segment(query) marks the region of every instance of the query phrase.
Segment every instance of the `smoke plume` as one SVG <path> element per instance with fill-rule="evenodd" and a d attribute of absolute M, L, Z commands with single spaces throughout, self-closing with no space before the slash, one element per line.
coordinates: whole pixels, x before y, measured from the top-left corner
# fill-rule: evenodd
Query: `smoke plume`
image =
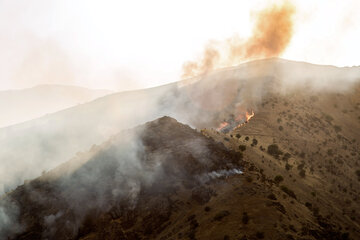
<path fill-rule="evenodd" d="M 257 13 L 252 35 L 249 39 L 243 40 L 237 36 L 234 36 L 222 42 L 215 42 L 213 41 L 207 44 L 201 57 L 196 61 L 192 61 L 186 62 L 183 66 L 183 78 L 193 77 L 207 72 L 220 67 L 224 67 L 236 65 L 246 60 L 251 60 L 260 58 L 277 57 L 281 55 L 289 44 L 293 34 L 293 16 L 295 12 L 295 7 L 289 3 L 285 3 L 282 5 L 273 5 Z"/>

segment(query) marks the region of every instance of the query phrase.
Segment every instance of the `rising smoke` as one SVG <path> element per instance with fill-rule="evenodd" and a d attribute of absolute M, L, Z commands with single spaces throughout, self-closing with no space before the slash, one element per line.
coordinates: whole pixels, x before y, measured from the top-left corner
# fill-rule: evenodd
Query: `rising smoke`
<path fill-rule="evenodd" d="M 293 32 L 293 16 L 295 12 L 295 7 L 287 2 L 280 6 L 277 5 L 271 6 L 260 12 L 256 15 L 256 19 L 251 38 L 245 40 L 241 39 L 237 36 L 234 36 L 222 42 L 211 42 L 206 46 L 202 56 L 200 56 L 198 61 L 194 61 L 186 62 L 183 66 L 183 78 L 193 77 L 210 71 L 220 67 L 224 67 L 237 65 L 241 62 L 260 58 L 278 57 L 282 54 L 290 42 Z"/>

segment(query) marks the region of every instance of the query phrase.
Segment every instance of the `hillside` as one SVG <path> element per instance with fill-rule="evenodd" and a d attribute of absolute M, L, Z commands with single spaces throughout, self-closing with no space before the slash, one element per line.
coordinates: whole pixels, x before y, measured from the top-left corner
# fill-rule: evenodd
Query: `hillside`
<path fill-rule="evenodd" d="M 154 88 L 112 94 L 85 104 L 80 105 L 27 122 L 6 128 L 0 129 L 0 158 L 2 162 L 0 170 L 0 192 L 9 191 L 26 180 L 39 176 L 42 171 L 47 171 L 55 167 L 79 152 L 87 151 L 93 144 L 100 144 L 108 139 L 112 135 L 124 129 L 128 129 L 165 115 L 171 116 L 182 122 L 198 128 L 206 128 L 218 126 L 220 122 L 231 114 L 237 114 L 251 108 L 256 110 L 263 98 L 274 92 L 281 94 L 285 93 L 290 89 L 304 89 L 304 91 L 315 91 L 340 92 L 350 88 L 354 82 L 358 80 L 360 75 L 360 67 L 344 68 L 315 65 L 307 63 L 289 61 L 281 59 L 268 59 L 251 62 L 235 67 L 221 70 L 196 78 Z"/>
<path fill-rule="evenodd" d="M 240 174 L 238 169 L 241 165 L 241 154 L 229 151 L 221 144 L 215 142 L 187 126 L 179 123 L 175 120 L 168 117 L 164 117 L 131 130 L 124 131 L 99 146 L 95 146 L 88 152 L 79 155 L 55 169 L 32 181 L 26 183 L 4 197 L 0 203 L 8 206 L 5 210 L 5 215 L 12 204 L 18 208 L 18 215 L 12 217 L 21 219 L 18 223 L 21 227 L 15 229 L 16 223 L 11 223 L 7 226 L 2 226 L 2 238 L 10 236 L 12 231 L 19 231 L 10 239 L 135 239 L 156 237 L 175 215 L 182 214 L 179 210 L 184 206 L 177 198 L 183 198 L 182 194 L 193 190 L 193 198 L 198 202 L 208 201 L 214 193 L 204 183 L 212 178 L 216 178 L 215 174 Z"/>
<path fill-rule="evenodd" d="M 44 116 L 44 115 L 52 113 L 87 102 L 111 93 L 109 90 L 94 90 L 73 86 L 51 85 L 40 85 L 35 87 L 26 89 L 0 91 L 0 107 L 1 111 L 0 124 L 0 128 L 20 123 Z"/>
<path fill-rule="evenodd" d="M 228 148 L 243 152 L 245 161 L 251 162 L 254 166 L 255 182 L 270 181 L 272 192 L 287 212 L 286 218 L 276 224 L 276 228 L 282 228 L 295 239 L 347 239 L 348 235 L 352 239 L 359 239 L 360 235 L 360 191 L 360 86 L 358 85 L 346 93 L 309 93 L 302 91 L 294 91 L 284 96 L 270 95 L 262 101 L 253 118 L 246 124 L 225 134 L 209 129 L 202 130 L 204 134 L 225 144 Z M 310 228 L 319 224 L 319 232 Z M 344 232 L 341 236 L 335 235 L 334 231 Z"/>
<path fill-rule="evenodd" d="M 89 152 L 82 153 L 53 170 L 32 181 L 26 183 L 4 197 L 1 201 L 18 207 L 18 217 L 22 220 L 16 229 L 21 231 L 10 239 L 81 239 L 85 240 L 106 239 L 291 239 L 358 239 L 360 235 L 359 177 L 356 172 L 359 167 L 359 135 L 360 121 L 359 117 L 360 97 L 358 88 L 351 93 L 310 95 L 302 92 L 291 93 L 291 97 L 272 95 L 264 99 L 249 122 L 226 134 L 210 129 L 203 129 L 199 132 L 168 117 L 164 117 L 131 130 L 124 131 L 99 146 L 93 146 Z"/>

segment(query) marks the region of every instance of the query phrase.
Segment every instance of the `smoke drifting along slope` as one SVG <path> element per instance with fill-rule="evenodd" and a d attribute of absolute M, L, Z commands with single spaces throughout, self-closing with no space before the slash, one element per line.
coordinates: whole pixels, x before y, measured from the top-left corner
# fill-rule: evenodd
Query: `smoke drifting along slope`
<path fill-rule="evenodd" d="M 260 58 L 277 57 L 281 55 L 290 42 L 293 32 L 293 15 L 295 12 L 295 7 L 289 3 L 285 3 L 281 6 L 275 5 L 271 6 L 258 13 L 256 16 L 256 22 L 254 27 L 252 36 L 246 40 L 242 40 L 237 35 L 223 42 L 209 42 L 202 55 L 198 61 L 194 61 L 186 62 L 183 66 L 183 78 L 193 77 L 220 67 L 231 66 L 241 63 L 242 61 Z"/>
<path fill-rule="evenodd" d="M 89 103 L 81 105 L 22 124 L 0 129 L 0 159 L 2 159 L 0 170 L 0 194 L 9 191 L 27 179 L 31 179 L 40 175 L 42 171 L 47 171 L 66 161 L 81 151 L 86 151 L 94 144 L 99 144 L 105 141 L 113 134 L 165 115 L 171 116 L 182 122 L 197 128 L 207 128 L 216 127 L 232 114 L 238 115 L 249 109 L 253 109 L 257 114 L 257 107 L 269 92 L 276 94 L 289 93 L 291 89 L 302 89 L 306 92 L 313 91 L 325 91 L 344 92 L 352 87 L 360 75 L 360 68 L 340 68 L 288 61 L 280 59 L 269 59 L 250 62 L 236 67 L 210 73 L 203 77 L 198 78 L 196 83 L 182 86 L 178 83 L 171 84 L 151 89 L 113 94 Z"/>
<path fill-rule="evenodd" d="M 159 214 L 154 207 L 157 203 L 154 199 L 159 200 L 160 196 L 172 193 L 179 188 L 194 187 L 202 182 L 221 175 L 232 175 L 242 173 L 238 169 L 241 165 L 241 155 L 227 149 L 223 145 L 218 143 L 185 125 L 178 123 L 175 119 L 164 117 L 131 130 L 123 131 L 103 144 L 92 148 L 89 152 L 79 155 L 70 161 L 34 180 L 26 183 L 0 200 L 0 204 L 6 201 L 17 203 L 19 208 L 18 216 L 20 222 L 24 229 L 14 228 L 9 224 L 0 226 L 0 239 L 6 238 L 11 236 L 15 239 L 78 239 L 94 231 L 96 225 L 101 226 L 102 222 L 108 223 L 112 217 L 117 219 L 117 214 L 127 214 L 136 208 L 142 214 L 150 213 L 140 222 L 144 231 L 137 234 L 146 236 L 132 239 L 151 239 L 153 229 L 160 229 L 161 224 L 168 220 L 169 216 L 158 219 Z M 97 235 L 97 239 L 109 239 L 107 235 L 103 237 Z M 118 236 L 116 239 L 129 239 Z M 99 234 L 109 234 L 103 231 Z"/>

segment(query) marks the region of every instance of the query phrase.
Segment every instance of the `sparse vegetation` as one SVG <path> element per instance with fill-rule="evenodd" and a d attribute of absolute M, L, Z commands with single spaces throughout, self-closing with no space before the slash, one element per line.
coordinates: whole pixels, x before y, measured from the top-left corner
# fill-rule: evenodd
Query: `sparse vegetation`
<path fill-rule="evenodd" d="M 292 190 L 287 187 L 283 185 L 279 188 L 289 196 L 295 199 L 296 199 L 296 195 L 295 194 Z"/>

